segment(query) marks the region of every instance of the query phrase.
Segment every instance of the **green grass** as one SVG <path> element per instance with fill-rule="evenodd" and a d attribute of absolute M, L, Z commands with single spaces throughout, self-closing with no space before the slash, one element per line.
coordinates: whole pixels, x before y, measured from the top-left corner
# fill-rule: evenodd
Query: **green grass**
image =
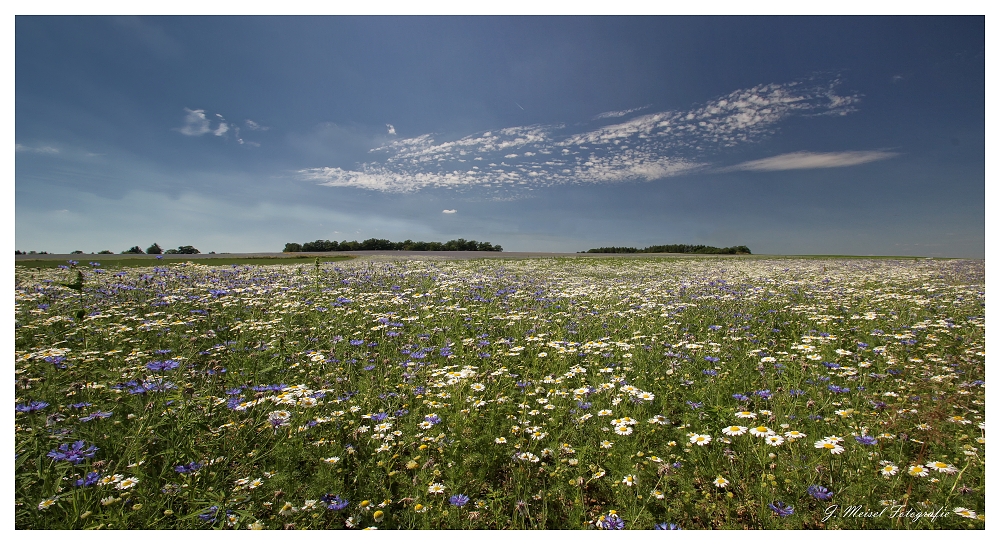
<path fill-rule="evenodd" d="M 354 256 L 321 256 L 311 255 L 281 256 L 227 257 L 223 255 L 210 257 L 202 255 L 195 257 L 188 255 L 166 255 L 161 259 L 144 255 L 127 256 L 118 254 L 112 255 L 97 255 L 75 256 L 71 258 L 86 266 L 89 262 L 100 263 L 100 268 L 107 269 L 162 266 L 177 263 L 192 262 L 212 266 L 235 265 L 265 265 L 312 264 L 317 257 L 323 262 L 330 262 L 350 260 Z M 61 265 L 67 265 L 66 260 L 46 259 L 23 259 L 15 261 L 15 266 L 33 268 L 57 268 Z"/>
<path fill-rule="evenodd" d="M 209 528 L 590 529 L 620 518 L 626 529 L 649 529 L 666 522 L 688 529 L 956 529 L 985 527 L 985 286 L 983 261 L 815 259 L 689 260 L 618 258 L 442 261 L 353 261 L 327 265 L 214 267 L 215 261 L 99 272 L 84 266 L 82 290 L 69 289 L 76 272 L 18 267 L 15 272 L 15 527 L 22 529 L 205 529 Z M 833 504 L 886 512 L 877 518 L 827 514 Z M 749 433 L 726 435 L 729 426 L 761 427 L 778 445 Z M 833 499 L 818 499 L 808 492 L 810 485 L 827 487 Z M 935 519 L 913 515 L 942 509 L 949 515 Z M 844 451 L 814 446 L 827 437 Z M 462 493 L 470 501 L 454 506 L 449 498 Z M 955 513 L 958 507 L 976 512 L 970 519 Z M 777 501 L 794 508 L 779 516 Z"/>

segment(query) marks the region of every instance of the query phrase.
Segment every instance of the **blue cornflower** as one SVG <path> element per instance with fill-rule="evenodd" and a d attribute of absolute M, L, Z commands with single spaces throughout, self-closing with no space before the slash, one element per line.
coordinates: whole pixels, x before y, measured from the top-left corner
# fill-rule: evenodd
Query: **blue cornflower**
<path fill-rule="evenodd" d="M 433 425 L 435 425 L 441 422 L 441 418 L 435 414 L 431 415 L 426 416 L 424 420 L 429 423 Z"/>
<path fill-rule="evenodd" d="M 197 515 L 201 520 L 207 522 L 215 522 L 216 519 L 215 516 L 219 509 L 218 505 L 207 508 L 205 513 Z"/>
<path fill-rule="evenodd" d="M 321 501 L 327 505 L 327 509 L 335 511 L 341 510 L 347 507 L 350 503 L 346 500 L 337 495 L 326 494 L 321 497 Z"/>
<path fill-rule="evenodd" d="M 861 436 L 855 436 L 854 439 L 859 443 L 863 445 L 869 446 L 877 444 L 877 439 L 871 436 L 865 435 Z"/>
<path fill-rule="evenodd" d="M 227 399 L 227 408 L 231 410 L 245 410 L 240 408 L 240 405 L 246 400 L 242 397 L 235 397 Z"/>
<path fill-rule="evenodd" d="M 738 401 L 745 402 L 745 401 L 749 401 L 749 397 L 745 396 L 747 395 L 736 393 L 738 394 L 733 394 L 732 397 Z"/>
<path fill-rule="evenodd" d="M 797 389 L 790 389 L 788 393 L 790 396 L 795 397 L 802 395 L 805 393 L 803 390 Z"/>
<path fill-rule="evenodd" d="M 92 406 L 92 403 L 86 402 L 81 402 L 77 403 L 74 403 L 69 405 L 70 408 L 77 409 Z"/>
<path fill-rule="evenodd" d="M 704 360 L 709 362 L 712 363 L 716 363 L 720 361 L 721 360 L 717 357 L 710 356 L 706 356 L 705 355 Z"/>
<path fill-rule="evenodd" d="M 587 410 L 591 408 L 592 407 L 592 403 L 588 402 L 577 402 L 578 407 L 583 410 Z"/>
<path fill-rule="evenodd" d="M 176 472 L 183 474 L 189 473 L 193 473 L 200 470 L 204 465 L 193 461 L 185 465 L 179 465 L 174 468 Z"/>
<path fill-rule="evenodd" d="M 102 419 L 107 418 L 113 415 L 113 412 L 96 411 L 96 412 L 90 414 L 79 418 L 80 422 L 88 422 L 95 419 Z"/>
<path fill-rule="evenodd" d="M 172 352 L 172 350 L 170 349 L 159 349 L 155 351 L 154 352 L 154 353 L 159 355 L 166 354 Z"/>
<path fill-rule="evenodd" d="M 78 487 L 85 487 L 94 485 L 99 483 L 101 476 L 98 472 L 88 472 L 83 479 L 76 480 L 75 485 Z"/>
<path fill-rule="evenodd" d="M 169 381 L 157 380 L 155 381 L 146 381 L 133 387 L 129 391 L 130 394 L 141 395 L 150 392 L 160 392 L 176 388 L 176 385 Z"/>
<path fill-rule="evenodd" d="M 362 340 L 355 340 L 353 339 L 349 341 L 349 344 L 353 346 L 359 346 L 363 344 L 365 342 Z"/>
<path fill-rule="evenodd" d="M 44 358 L 44 361 L 48 363 L 52 363 L 56 368 L 61 369 L 65 369 L 68 367 L 62 363 L 66 360 L 66 356 L 51 356 Z"/>
<path fill-rule="evenodd" d="M 21 404 L 15 404 L 15 412 L 22 412 L 31 413 L 39 411 L 49 406 L 48 402 L 42 401 L 30 401 L 27 405 Z"/>
<path fill-rule="evenodd" d="M 783 503 L 784 502 L 776 501 L 776 502 L 769 504 L 769 508 L 777 514 L 782 517 L 786 517 L 794 514 L 794 508 Z"/>
<path fill-rule="evenodd" d="M 693 409 L 698 409 L 702 407 L 703 403 L 699 402 L 687 401 L 686 402 L 692 410 Z"/>
<path fill-rule="evenodd" d="M 833 498 L 833 493 L 826 488 L 822 486 L 818 485 L 810 485 L 807 490 L 808 494 L 817 499 L 823 501 L 827 501 Z"/>
<path fill-rule="evenodd" d="M 849 388 L 843 387 L 836 385 L 832 384 L 828 386 L 828 390 L 834 393 L 847 393 L 851 392 Z"/>
<path fill-rule="evenodd" d="M 95 446 L 86 447 L 84 441 L 80 440 L 73 443 L 72 446 L 68 444 L 63 444 L 49 452 L 47 456 L 57 461 L 68 461 L 77 464 L 84 461 L 87 458 L 92 458 L 99 449 Z"/>
<path fill-rule="evenodd" d="M 166 360 L 164 361 L 152 361 L 146 364 L 147 369 L 154 372 L 159 371 L 167 371 L 175 369 L 179 366 L 179 362 L 172 360 Z"/>
<path fill-rule="evenodd" d="M 654 530 L 681 530 L 677 524 L 664 522 L 665 523 L 659 523 L 654 526 Z"/>
<path fill-rule="evenodd" d="M 242 387 L 238 387 L 230 389 L 229 389 L 225 391 L 225 394 L 231 396 L 240 394 L 242 390 Z"/>
<path fill-rule="evenodd" d="M 453 495 L 448 499 L 452 506 L 460 507 L 464 506 L 469 500 L 469 497 L 462 494 Z"/>
<path fill-rule="evenodd" d="M 715 376 L 718 374 L 716 370 L 712 369 L 706 369 L 702 371 L 703 374 L 709 376 Z"/>
<path fill-rule="evenodd" d="M 613 512 L 608 515 L 597 522 L 597 528 L 604 530 L 620 530 L 624 529 L 624 521 L 615 513 Z"/>
<path fill-rule="evenodd" d="M 374 414 L 371 416 L 371 420 L 375 422 L 380 422 L 384 420 L 388 417 L 388 414 L 384 412 L 381 412 Z"/>
<path fill-rule="evenodd" d="M 368 365 L 363 368 L 364 371 L 371 371 L 375 369 L 375 366 L 373 365 Z"/>
<path fill-rule="evenodd" d="M 759 390 L 755 392 L 754 393 L 754 394 L 763 399 L 769 399 L 772 395 L 771 391 L 769 390 Z"/>

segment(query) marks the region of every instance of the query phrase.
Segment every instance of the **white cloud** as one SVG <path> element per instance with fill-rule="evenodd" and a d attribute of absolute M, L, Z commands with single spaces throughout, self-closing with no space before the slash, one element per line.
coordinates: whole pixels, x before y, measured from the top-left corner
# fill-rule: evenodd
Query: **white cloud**
<path fill-rule="evenodd" d="M 601 119 L 623 117 L 631 113 L 645 109 L 651 107 L 651 105 L 645 105 L 645 106 L 623 110 L 618 111 L 614 111 L 604 112 L 597 115 L 592 119 Z"/>
<path fill-rule="evenodd" d="M 707 166 L 703 158 L 708 152 L 758 140 L 773 133 L 778 123 L 792 116 L 844 115 L 852 111 L 859 98 L 855 95 L 842 96 L 835 92 L 838 81 L 820 84 L 799 82 L 761 85 L 736 91 L 687 111 L 666 111 L 648 114 L 581 133 L 565 134 L 565 125 L 540 125 L 511 127 L 474 134 L 457 140 L 437 143 L 431 134 L 392 141 L 371 150 L 379 158 L 350 169 L 335 167 L 308 168 L 296 171 L 300 178 L 333 187 L 353 187 L 386 192 L 407 192 L 429 187 L 461 188 L 479 186 L 536 187 L 572 183 L 611 183 L 627 181 L 647 181 L 684 174 Z M 619 117 L 642 108 L 602 114 L 603 118 Z M 470 161 L 487 160 L 489 168 L 469 168 Z"/>
<path fill-rule="evenodd" d="M 396 135 L 396 131 L 393 125 L 389 124 L 386 124 L 388 134 L 391 135 Z"/>
<path fill-rule="evenodd" d="M 216 136 L 221 136 L 225 134 L 229 129 L 228 123 L 222 122 L 219 126 L 213 133 Z"/>
<path fill-rule="evenodd" d="M 26 146 L 19 144 L 15 144 L 15 152 L 28 153 L 36 153 L 53 154 L 60 153 L 58 149 L 50 146 L 32 147 Z"/>
<path fill-rule="evenodd" d="M 245 126 L 248 130 L 257 131 L 265 131 L 269 130 L 269 127 L 262 126 L 259 124 L 249 119 L 245 119 Z"/>
<path fill-rule="evenodd" d="M 757 160 L 749 161 L 724 169 L 726 171 L 775 171 L 805 169 L 832 168 L 853 166 L 881 160 L 889 159 L 900 155 L 894 152 L 872 151 L 824 152 L 812 152 L 800 151 Z"/>
<path fill-rule="evenodd" d="M 178 130 L 183 134 L 189 136 L 199 136 L 204 134 L 210 132 L 209 122 L 205 115 L 204 110 L 192 110 L 184 108 L 187 113 L 185 120 L 185 125 Z"/>
<path fill-rule="evenodd" d="M 446 209 L 441 211 L 444 214 L 454 214 L 458 211 L 455 209 Z"/>

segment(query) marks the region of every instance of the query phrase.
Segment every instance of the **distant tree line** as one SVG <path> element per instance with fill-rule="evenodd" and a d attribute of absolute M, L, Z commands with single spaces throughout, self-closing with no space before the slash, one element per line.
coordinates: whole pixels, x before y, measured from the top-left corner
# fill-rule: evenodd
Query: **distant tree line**
<path fill-rule="evenodd" d="M 144 251 L 137 245 L 120 253 L 125 254 L 147 254 L 151 255 L 172 254 L 199 254 L 202 252 L 190 245 L 184 246 L 180 246 L 176 249 L 168 249 L 164 251 L 157 243 L 154 243 Z"/>
<path fill-rule="evenodd" d="M 752 251 L 746 246 L 736 246 L 721 248 L 711 246 L 699 245 L 673 244 L 675 245 L 662 245 L 650 246 L 642 249 L 638 249 L 633 247 L 604 247 L 587 250 L 585 253 L 683 253 L 706 254 L 741 254 L 750 255 Z"/>
<path fill-rule="evenodd" d="M 386 239 L 376 239 L 372 238 L 361 242 L 355 241 L 338 241 L 318 240 L 302 244 L 296 243 L 286 243 L 283 252 L 316 252 L 376 250 L 380 251 L 393 250 L 420 251 L 488 251 L 503 252 L 502 247 L 488 242 L 479 242 L 474 240 L 456 239 L 443 243 L 406 240 L 402 242 L 393 242 Z"/>
<path fill-rule="evenodd" d="M 176 249 L 169 249 L 164 251 L 156 242 L 144 251 L 137 245 L 121 252 L 121 254 L 147 254 L 151 255 L 170 254 L 201 254 L 199 250 L 189 245 L 181 246 Z M 45 251 L 39 252 L 33 251 L 23 252 L 15 249 L 15 255 L 46 255 L 50 253 Z M 96 254 L 114 254 L 109 250 L 102 250 Z M 70 253 L 76 255 L 85 253 L 82 250 L 75 250 Z"/>

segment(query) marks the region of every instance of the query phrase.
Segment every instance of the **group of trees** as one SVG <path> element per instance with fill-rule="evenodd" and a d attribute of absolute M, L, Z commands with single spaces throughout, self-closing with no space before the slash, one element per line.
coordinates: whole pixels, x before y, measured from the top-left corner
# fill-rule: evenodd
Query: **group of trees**
<path fill-rule="evenodd" d="M 199 250 L 190 245 L 184 246 L 180 246 L 176 249 L 168 249 L 164 251 L 157 243 L 154 243 L 144 251 L 137 245 L 120 253 L 125 254 L 147 254 L 151 255 L 172 254 L 200 254 Z"/>
<path fill-rule="evenodd" d="M 376 250 L 380 251 L 393 250 L 420 251 L 488 251 L 503 252 L 502 247 L 488 242 L 467 241 L 463 239 L 451 240 L 444 243 L 406 240 L 402 242 L 393 242 L 386 239 L 376 239 L 372 238 L 361 242 L 345 240 L 341 242 L 325 240 L 318 240 L 302 244 L 296 243 L 286 243 L 283 252 L 316 252 Z"/>
<path fill-rule="evenodd" d="M 137 245 L 121 252 L 121 254 L 147 254 L 151 255 L 170 254 L 201 254 L 199 250 L 189 245 L 185 246 L 181 246 L 176 249 L 168 249 L 164 251 L 156 242 L 144 251 Z M 15 249 L 15 255 L 46 255 L 50 253 L 43 251 L 39 252 L 33 251 L 23 252 Z M 114 253 L 109 250 L 103 250 L 96 253 L 101 255 Z M 85 253 L 80 250 L 76 250 L 70 253 L 74 255 Z"/>
<path fill-rule="evenodd" d="M 727 254 L 750 255 L 752 251 L 745 245 L 719 248 L 711 246 L 699 245 L 673 244 L 675 245 L 662 245 L 650 246 L 643 249 L 639 249 L 632 247 L 606 247 L 591 249 L 584 253 L 683 253 L 706 254 Z"/>

